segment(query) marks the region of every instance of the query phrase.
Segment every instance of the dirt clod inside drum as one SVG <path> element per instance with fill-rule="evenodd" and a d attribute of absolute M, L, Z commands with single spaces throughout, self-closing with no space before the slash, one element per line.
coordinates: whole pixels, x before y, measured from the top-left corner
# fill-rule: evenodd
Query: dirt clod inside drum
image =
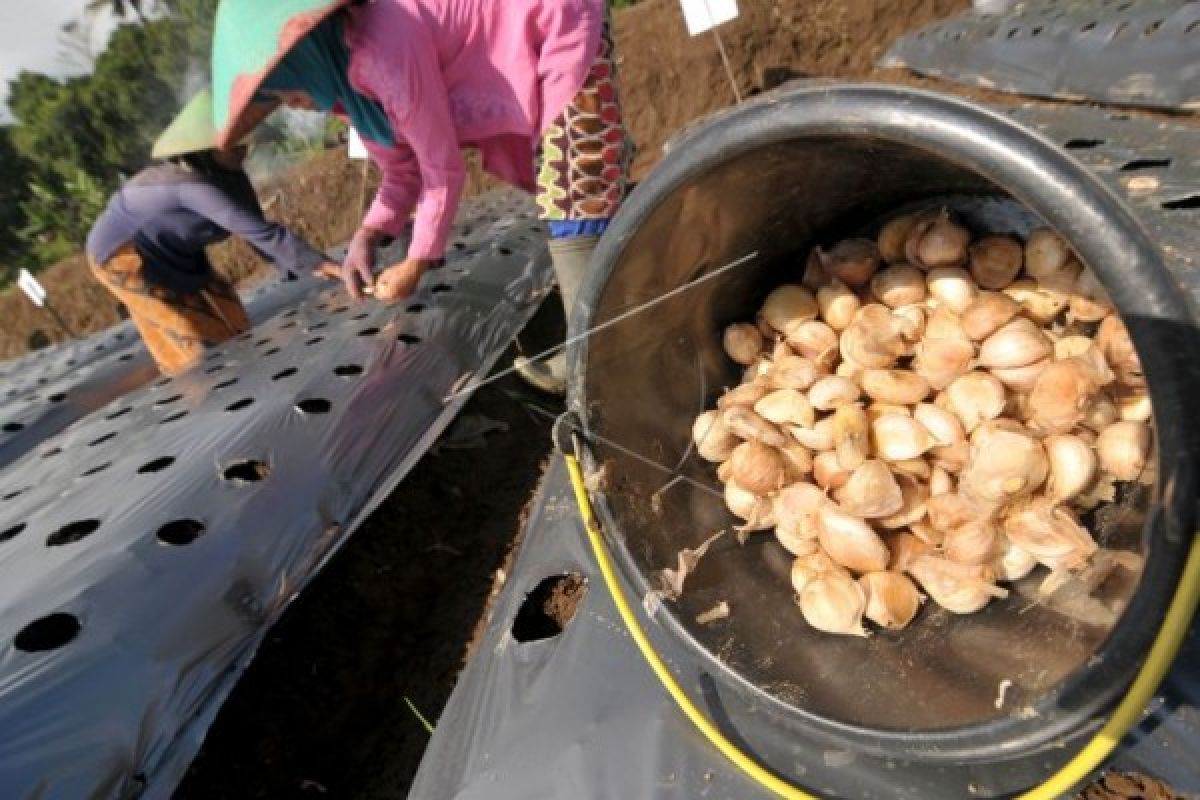
<path fill-rule="evenodd" d="M 1077 796 L 1077 800 L 1184 800 L 1184 796 L 1176 792 L 1162 782 L 1151 777 L 1135 773 L 1114 773 L 1106 774 L 1085 789 Z"/>

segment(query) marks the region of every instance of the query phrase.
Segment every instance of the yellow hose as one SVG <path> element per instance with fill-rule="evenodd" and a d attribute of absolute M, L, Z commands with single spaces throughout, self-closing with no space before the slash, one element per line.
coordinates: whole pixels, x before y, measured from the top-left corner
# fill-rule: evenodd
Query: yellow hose
<path fill-rule="evenodd" d="M 1185 636 L 1200 597 L 1200 537 L 1195 537 L 1190 548 L 1183 575 L 1147 658 L 1125 697 L 1096 736 L 1056 773 L 1043 783 L 1020 796 L 1019 800 L 1053 800 L 1066 794 L 1095 770 L 1111 753 L 1121 739 L 1137 722 L 1170 666 Z M 624 622 L 646 661 L 680 709 L 710 742 L 715 747 L 751 779 L 779 797 L 791 800 L 817 800 L 816 796 L 788 784 L 761 766 L 727 739 L 693 702 L 680 686 L 647 637 L 620 586 L 607 545 L 594 517 L 578 459 L 570 453 L 564 453 L 569 476 L 589 541 L 604 581 Z"/>

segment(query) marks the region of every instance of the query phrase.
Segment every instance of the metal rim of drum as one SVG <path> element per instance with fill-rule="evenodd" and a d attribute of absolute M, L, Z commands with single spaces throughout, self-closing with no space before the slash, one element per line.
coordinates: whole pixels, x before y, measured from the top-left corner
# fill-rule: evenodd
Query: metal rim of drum
<path fill-rule="evenodd" d="M 1043 136 L 979 105 L 938 93 L 877 84 L 822 85 L 773 91 L 690 128 L 669 144 L 667 155 L 619 211 L 599 245 L 570 320 L 570 335 L 589 328 L 603 290 L 640 222 L 676 189 L 710 170 L 753 150 L 800 138 L 852 137 L 881 140 L 932 154 L 974 172 L 1030 209 L 1067 239 L 1100 278 L 1127 325 L 1145 370 L 1159 430 L 1159 483 L 1143 530 L 1151 553 L 1137 587 L 1099 652 L 1105 655 L 1096 666 L 1084 666 L 1038 699 L 1033 717 L 1005 717 L 959 728 L 912 732 L 871 729 L 820 716 L 788 704 L 724 666 L 669 609 L 661 618 L 672 635 L 737 694 L 825 741 L 879 757 L 949 764 L 1028 756 L 1083 729 L 1091 730 L 1122 696 L 1158 629 L 1145 620 L 1161 620 L 1172 592 L 1181 574 L 1193 521 L 1196 474 L 1193 452 L 1198 452 L 1200 432 L 1185 425 L 1189 401 L 1200 393 L 1200 380 L 1179 368 L 1197 352 L 1194 333 L 1196 321 L 1182 287 L 1174 280 L 1134 212 L 1083 165 Z M 624 578 L 641 594 L 652 588 L 631 554 L 606 501 L 595 503 Z M 568 348 L 569 376 L 586 376 L 589 346 L 585 338 Z M 582 396 L 582 378 L 569 380 L 569 406 L 587 426 L 587 398 Z"/>

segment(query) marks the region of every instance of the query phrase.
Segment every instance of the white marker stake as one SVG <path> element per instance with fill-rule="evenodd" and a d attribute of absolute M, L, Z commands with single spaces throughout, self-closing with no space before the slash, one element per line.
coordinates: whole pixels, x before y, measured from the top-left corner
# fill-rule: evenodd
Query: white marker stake
<path fill-rule="evenodd" d="M 736 0 L 680 0 L 689 35 L 694 36 L 707 31 L 732 20 L 738 16 L 738 9 Z"/>
<path fill-rule="evenodd" d="M 17 282 L 18 286 L 29 298 L 37 307 L 45 307 L 47 295 L 46 291 L 33 275 L 23 268 L 19 271 L 19 274 Z"/>
<path fill-rule="evenodd" d="M 348 139 L 348 158 L 355 160 L 363 160 L 368 158 L 369 154 L 359 134 L 354 128 L 350 128 Z"/>
<path fill-rule="evenodd" d="M 349 130 L 347 156 L 353 160 L 361 160 L 363 163 L 359 197 L 359 218 L 362 218 L 366 203 L 366 188 L 369 166 L 369 154 L 361 137 L 352 126 Z"/>
<path fill-rule="evenodd" d="M 74 335 L 63 319 L 49 304 L 47 292 L 37 279 L 23 267 L 18 274 L 17 285 L 36 306 L 45 310 L 54 320 L 57 325 L 69 336 Z"/>
<path fill-rule="evenodd" d="M 689 35 L 695 36 L 711 29 L 736 101 L 739 105 L 742 100 L 729 60 L 717 27 L 736 18 L 739 14 L 736 0 L 680 0 Z"/>

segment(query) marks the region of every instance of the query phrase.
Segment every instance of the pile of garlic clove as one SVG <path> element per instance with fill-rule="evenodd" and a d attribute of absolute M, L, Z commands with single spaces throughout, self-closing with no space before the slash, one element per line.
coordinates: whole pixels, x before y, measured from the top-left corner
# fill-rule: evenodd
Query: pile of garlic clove
<path fill-rule="evenodd" d="M 790 576 L 800 610 L 808 624 L 828 633 L 866 635 L 864 619 L 887 629 L 902 629 L 915 618 L 926 595 L 949 612 L 969 614 L 1008 594 L 1002 583 L 1020 580 L 1041 564 L 1051 571 L 1042 586 L 1050 592 L 1088 564 L 1098 545 L 1076 515 L 1114 498 L 1114 481 L 1146 480 L 1153 439 L 1150 399 L 1131 339 L 1101 286 L 1059 235 L 1047 229 L 1035 229 L 1024 243 L 1009 235 L 987 234 L 976 238 L 947 211 L 939 209 L 894 218 L 883 226 L 876 240 L 852 239 L 812 252 L 799 282 L 772 290 L 754 321 L 731 324 L 723 333 L 724 352 L 745 369 L 743 380 L 694 421 L 692 434 L 698 456 L 716 464 L 728 509 L 741 520 L 740 532 L 771 531 L 795 559 Z"/>

